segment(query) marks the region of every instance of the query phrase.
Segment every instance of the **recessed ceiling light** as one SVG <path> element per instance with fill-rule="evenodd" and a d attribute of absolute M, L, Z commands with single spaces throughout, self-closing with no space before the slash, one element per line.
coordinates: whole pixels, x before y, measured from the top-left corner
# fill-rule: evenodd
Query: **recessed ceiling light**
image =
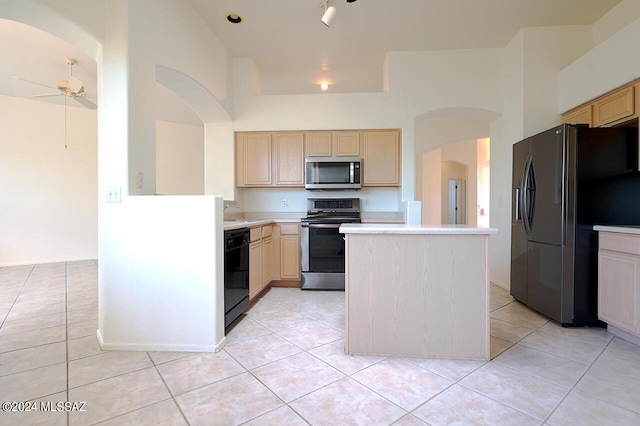
<path fill-rule="evenodd" d="M 226 18 L 228 22 L 235 24 L 238 24 L 242 22 L 243 20 L 243 19 L 240 15 L 233 13 L 229 13 Z"/>
<path fill-rule="evenodd" d="M 322 82 L 320 85 L 321 90 L 324 91 L 328 90 L 329 84 L 326 82 Z"/>

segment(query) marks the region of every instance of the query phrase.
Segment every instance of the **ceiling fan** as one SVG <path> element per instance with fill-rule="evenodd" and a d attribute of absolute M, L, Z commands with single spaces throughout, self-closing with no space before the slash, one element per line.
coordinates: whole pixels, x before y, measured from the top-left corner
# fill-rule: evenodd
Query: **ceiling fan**
<path fill-rule="evenodd" d="M 68 80 L 61 80 L 57 82 L 57 87 L 53 87 L 45 84 L 40 83 L 20 77 L 14 77 L 14 78 L 25 81 L 52 89 L 57 90 L 57 92 L 32 96 L 32 98 L 56 96 L 64 95 L 73 99 L 88 109 L 95 109 L 98 107 L 86 97 L 84 83 L 79 79 L 73 76 L 72 71 L 73 65 L 77 63 L 76 59 L 65 57 L 64 59 L 69 67 L 69 75 Z"/>

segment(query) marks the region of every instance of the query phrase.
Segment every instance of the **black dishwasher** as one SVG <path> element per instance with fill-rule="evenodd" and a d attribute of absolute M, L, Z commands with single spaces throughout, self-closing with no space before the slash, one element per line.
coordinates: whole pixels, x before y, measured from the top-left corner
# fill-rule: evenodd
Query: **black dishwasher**
<path fill-rule="evenodd" d="M 224 232 L 224 242 L 225 246 L 224 259 L 224 297 L 225 319 L 225 328 L 243 313 L 249 304 L 249 250 L 250 232 L 248 228 L 242 228 L 240 229 L 228 230 Z"/>

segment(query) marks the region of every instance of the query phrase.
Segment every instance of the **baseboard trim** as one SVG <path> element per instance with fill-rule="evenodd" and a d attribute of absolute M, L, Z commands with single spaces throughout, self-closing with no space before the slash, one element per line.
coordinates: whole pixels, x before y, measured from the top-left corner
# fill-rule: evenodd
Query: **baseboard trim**
<path fill-rule="evenodd" d="M 226 345 L 226 337 L 223 337 L 217 344 L 213 345 L 164 344 L 140 344 L 118 343 L 106 343 L 98 329 L 96 335 L 101 349 L 107 351 L 154 351 L 177 352 L 218 352 Z"/>

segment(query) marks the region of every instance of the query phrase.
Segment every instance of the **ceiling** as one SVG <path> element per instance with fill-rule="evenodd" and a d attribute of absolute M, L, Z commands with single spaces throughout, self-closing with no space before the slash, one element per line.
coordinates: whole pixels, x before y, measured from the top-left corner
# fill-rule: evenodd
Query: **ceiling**
<path fill-rule="evenodd" d="M 320 0 L 188 0 L 234 57 L 250 57 L 264 73 L 327 73 L 349 70 L 381 69 L 386 51 L 414 51 L 492 47 L 504 47 L 522 27 L 592 24 L 621 0 L 361 0 L 349 3 L 345 0 L 332 0 L 330 4 L 336 6 L 337 14 L 330 28 L 320 21 L 323 11 Z M 69 69 L 63 58 L 72 57 L 79 61 L 73 68 L 73 75 L 84 82 L 89 99 L 96 103 L 96 63 L 78 49 L 44 32 L 16 22 L 0 19 L 0 55 L 4 58 L 0 73 L 0 94 L 28 98 L 34 95 L 54 92 L 58 80 L 67 80 Z M 242 16 L 243 22 L 239 24 L 228 23 L 225 18 L 230 12 Z M 48 102 L 64 103 L 64 96 L 36 98 Z M 15 75 L 53 88 L 14 79 Z M 167 90 L 160 92 L 171 100 L 171 93 Z M 69 105 L 81 107 L 73 101 L 69 99 Z"/>

